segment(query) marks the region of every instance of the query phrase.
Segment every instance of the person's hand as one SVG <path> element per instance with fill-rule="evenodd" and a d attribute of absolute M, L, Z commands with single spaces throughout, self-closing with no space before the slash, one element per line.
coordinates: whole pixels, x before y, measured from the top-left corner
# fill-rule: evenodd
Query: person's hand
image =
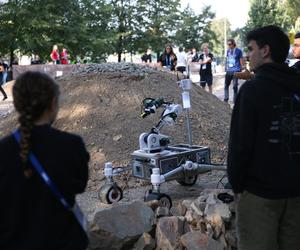
<path fill-rule="evenodd" d="M 254 77 L 254 73 L 249 71 L 249 70 L 246 69 L 245 71 L 241 72 L 236 72 L 234 73 L 234 77 L 241 79 L 247 80 L 252 78 Z"/>

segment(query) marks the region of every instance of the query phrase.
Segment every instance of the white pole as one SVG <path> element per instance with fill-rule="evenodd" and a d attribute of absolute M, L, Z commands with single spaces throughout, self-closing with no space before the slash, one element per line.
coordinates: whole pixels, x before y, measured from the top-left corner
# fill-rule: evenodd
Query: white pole
<path fill-rule="evenodd" d="M 224 18 L 224 56 L 226 59 L 226 55 L 227 43 L 227 21 L 225 17 Z"/>

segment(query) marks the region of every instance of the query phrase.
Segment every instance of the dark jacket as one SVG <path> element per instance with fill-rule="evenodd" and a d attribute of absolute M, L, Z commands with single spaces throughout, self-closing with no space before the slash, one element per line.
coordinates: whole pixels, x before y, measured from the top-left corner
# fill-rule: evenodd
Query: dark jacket
<path fill-rule="evenodd" d="M 87 243 L 87 238 L 71 211 L 66 210 L 60 202 L 53 194 L 37 172 L 33 169 L 33 176 L 27 180 L 24 176 L 19 155 L 19 146 L 12 134 L 0 140 L 0 194 L 1 198 L 0 215 L 0 250 L 58 250 L 62 249 L 67 250 L 75 250 L 86 249 Z M 45 125 L 35 127 L 32 134 L 32 151 L 58 189 L 72 206 L 75 200 L 75 195 L 84 191 L 88 178 L 88 167 L 89 155 L 85 148 L 82 139 L 78 136 L 56 130 L 49 125 Z"/>
<path fill-rule="evenodd" d="M 213 59 L 213 55 L 212 53 L 208 53 L 208 57 L 212 58 L 211 59 L 211 61 L 205 64 L 201 64 L 200 69 L 200 76 L 211 75 L 212 75 L 212 70 L 211 63 Z M 204 60 L 204 53 L 202 53 L 199 58 L 199 60 Z"/>
<path fill-rule="evenodd" d="M 166 66 L 168 68 L 172 71 L 176 70 L 175 69 L 175 67 L 177 63 L 177 58 L 176 54 L 172 53 L 171 54 L 163 53 L 160 57 L 159 62 L 161 62 L 162 66 Z"/>
<path fill-rule="evenodd" d="M 286 198 L 300 196 L 299 182 L 300 178 L 300 75 L 286 65 L 270 64 L 263 64 L 257 71 L 255 77 L 245 83 L 240 89 L 233 109 L 230 132 L 228 159 L 228 177 L 235 193 L 239 193 L 245 190 L 262 197 L 272 199 Z"/>
<path fill-rule="evenodd" d="M 290 67 L 295 68 L 299 73 L 300 71 L 300 61 L 298 61 L 293 65 Z"/>

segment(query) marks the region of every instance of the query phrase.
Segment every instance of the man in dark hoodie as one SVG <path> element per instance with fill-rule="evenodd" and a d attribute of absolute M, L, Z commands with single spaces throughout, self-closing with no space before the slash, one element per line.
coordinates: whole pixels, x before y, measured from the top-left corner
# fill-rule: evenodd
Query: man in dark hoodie
<path fill-rule="evenodd" d="M 251 71 L 255 71 L 255 76 L 244 83 L 239 92 L 233 109 L 230 132 L 228 159 L 228 178 L 236 197 L 237 227 L 239 250 L 299 250 L 300 244 L 300 190 L 299 186 L 300 174 L 300 75 L 294 69 L 290 68 L 284 63 L 289 50 L 289 39 L 280 28 L 273 26 L 266 26 L 249 32 L 247 38 Z"/>

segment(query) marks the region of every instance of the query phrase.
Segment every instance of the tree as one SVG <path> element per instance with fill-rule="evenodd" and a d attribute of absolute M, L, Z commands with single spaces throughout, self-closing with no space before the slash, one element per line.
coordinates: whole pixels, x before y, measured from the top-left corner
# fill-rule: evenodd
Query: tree
<path fill-rule="evenodd" d="M 219 18 L 221 19 L 216 19 L 211 22 L 210 25 L 210 29 L 213 30 L 216 35 L 216 38 L 211 40 L 212 45 L 214 53 L 219 56 L 224 57 L 225 53 L 224 48 L 226 42 L 227 45 L 227 41 L 224 40 L 233 37 L 231 33 L 230 23 L 228 19 L 226 18 Z M 226 31 L 226 36 L 225 34 Z"/>
<path fill-rule="evenodd" d="M 244 33 L 246 33 L 252 29 L 272 24 L 275 25 L 280 26 L 283 30 L 288 31 L 291 27 L 291 22 L 289 17 L 285 8 L 283 8 L 280 4 L 281 1 L 275 0 L 252 0 L 251 2 L 249 14 L 249 19 L 244 30 Z"/>
<path fill-rule="evenodd" d="M 19 48 L 19 47 L 22 42 L 22 37 L 24 26 L 26 26 L 28 19 L 26 18 L 27 12 L 23 12 L 24 1 L 18 0 L 13 1 L 9 1 L 0 5 L 0 35 L 1 51 L 2 55 L 8 53 L 10 54 L 11 62 L 13 61 L 14 51 Z"/>
<path fill-rule="evenodd" d="M 295 21 L 296 20 L 300 17 L 300 7 L 299 9 L 300 4 L 300 0 L 286 0 L 284 5 L 287 9 L 289 16 L 290 14 L 291 19 Z"/>
<path fill-rule="evenodd" d="M 85 21 L 86 25 L 86 31 L 87 41 L 84 46 L 88 54 L 94 62 L 99 62 L 104 61 L 108 54 L 111 54 L 115 52 L 114 47 L 114 43 L 116 38 L 115 31 L 115 27 L 113 26 L 112 15 L 113 10 L 114 6 L 108 3 L 104 0 L 81 0 L 82 15 Z"/>
<path fill-rule="evenodd" d="M 179 17 L 179 21 L 177 25 L 177 30 L 174 37 L 175 44 L 182 46 L 186 48 L 199 48 L 203 42 L 207 42 L 216 39 L 216 35 L 209 27 L 210 22 L 215 15 L 211 10 L 211 6 L 205 6 L 200 14 L 196 16 L 194 12 L 188 5 L 183 11 Z"/>
<path fill-rule="evenodd" d="M 4 34 L 0 38 L 2 46 L 1 50 L 5 53 L 9 51 L 11 55 L 11 60 L 15 50 L 19 50 L 23 53 L 32 53 L 39 54 L 41 58 L 48 59 L 52 46 L 55 44 L 66 47 L 72 52 L 84 53 L 84 44 L 86 41 L 86 26 L 82 16 L 79 2 L 75 0 L 67 0 L 63 1 L 57 0 L 50 0 L 46 1 L 40 0 L 11 0 L 0 5 L 0 34 Z"/>
<path fill-rule="evenodd" d="M 286 8 L 287 13 L 290 19 L 293 26 L 292 30 L 290 31 L 294 32 L 292 33 L 299 32 L 300 28 L 300 7 L 299 9 L 300 4 L 300 0 L 286 0 L 284 6 L 284 8 Z"/>
<path fill-rule="evenodd" d="M 180 0 L 137 0 L 138 6 L 138 11 L 142 20 L 141 22 L 142 26 L 137 34 L 138 38 L 136 43 L 139 45 L 138 51 L 145 50 L 150 46 L 155 53 L 156 51 L 157 59 L 161 51 L 163 51 L 165 44 L 170 43 L 175 43 L 172 40 L 172 35 L 174 35 L 174 30 L 176 30 L 176 26 L 179 15 Z"/>

